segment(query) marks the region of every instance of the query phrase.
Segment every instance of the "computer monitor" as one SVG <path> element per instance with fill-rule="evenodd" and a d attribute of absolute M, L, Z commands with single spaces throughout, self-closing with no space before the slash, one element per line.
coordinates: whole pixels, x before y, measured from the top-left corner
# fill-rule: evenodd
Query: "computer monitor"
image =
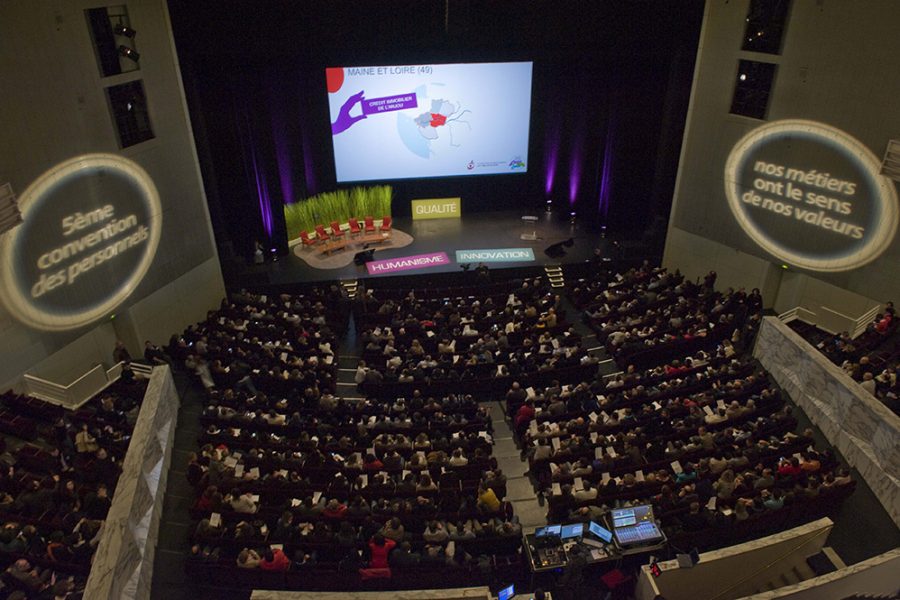
<path fill-rule="evenodd" d="M 611 515 L 614 528 L 632 526 L 645 521 L 654 521 L 652 505 L 639 505 L 633 507 L 613 510 Z"/>
<path fill-rule="evenodd" d="M 611 514 L 614 534 L 617 542 L 620 546 L 645 544 L 657 542 L 664 539 L 664 535 L 657 525 L 653 515 L 652 506 L 648 505 L 640 505 L 629 508 L 613 510 Z"/>
<path fill-rule="evenodd" d="M 560 536 L 562 527 L 561 525 L 551 525 L 546 527 L 535 529 L 535 537 L 554 536 Z"/>
<path fill-rule="evenodd" d="M 579 538 L 583 536 L 583 524 L 579 523 L 577 524 L 566 525 L 561 528 L 561 539 Z"/>
<path fill-rule="evenodd" d="M 590 522 L 589 527 L 589 532 L 596 536 L 606 543 L 611 543 L 613 535 L 610 531 L 598 524 L 594 522 Z"/>
<path fill-rule="evenodd" d="M 498 600 L 508 600 L 514 596 L 515 592 L 514 585 L 512 585 L 500 590 L 498 593 Z"/>

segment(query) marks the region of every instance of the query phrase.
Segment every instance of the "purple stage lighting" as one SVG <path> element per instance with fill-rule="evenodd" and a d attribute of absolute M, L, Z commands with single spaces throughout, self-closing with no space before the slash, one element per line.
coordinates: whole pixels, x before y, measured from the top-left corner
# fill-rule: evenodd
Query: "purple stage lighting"
<path fill-rule="evenodd" d="M 545 148 L 545 195 L 549 198 L 552 193 L 557 165 L 559 146 L 559 128 L 555 126 L 549 128 L 549 133 L 547 137 Z"/>
<path fill-rule="evenodd" d="M 610 124 L 605 143 L 604 153 L 601 171 L 599 200 L 598 205 L 598 211 L 600 216 L 605 219 L 608 213 L 610 200 L 612 164 L 613 158 L 613 124 L 611 119 Z"/>
<path fill-rule="evenodd" d="M 261 217 L 264 228 L 269 239 L 272 237 L 273 223 L 269 194 L 264 172 L 259 168 L 255 150 L 251 147 L 251 156 L 252 164 L 257 190 Z"/>
<path fill-rule="evenodd" d="M 578 194 L 581 175 L 582 147 L 582 140 L 580 136 L 575 140 L 572 151 L 570 171 L 569 192 L 569 202 L 571 207 L 574 207 Z"/>

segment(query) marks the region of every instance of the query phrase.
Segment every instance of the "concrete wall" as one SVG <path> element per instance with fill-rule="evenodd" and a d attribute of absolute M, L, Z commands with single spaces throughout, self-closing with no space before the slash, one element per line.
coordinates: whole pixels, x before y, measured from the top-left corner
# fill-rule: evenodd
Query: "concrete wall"
<path fill-rule="evenodd" d="M 650 573 L 648 566 L 642 566 L 634 596 L 640 600 L 650 600 L 660 593 L 668 600 L 732 600 L 755 592 L 760 589 L 771 589 L 766 585 L 772 582 L 780 582 L 782 575 L 793 574 L 795 569 L 801 572 L 810 570 L 805 562 L 806 557 L 821 551 L 834 524 L 828 517 L 795 528 L 745 543 L 701 554 L 699 563 L 691 568 L 680 568 L 676 560 L 660 562 L 661 575 L 655 579 Z"/>
<path fill-rule="evenodd" d="M 154 367 L 122 467 L 122 471 L 93 561 L 83 597 L 99 600 L 144 600 L 150 598 L 155 553 L 169 469 L 173 453 L 174 439 L 180 401 L 169 366 Z"/>
<path fill-rule="evenodd" d="M 897 574 L 900 570 L 900 548 L 891 551 L 823 576 L 818 577 L 770 592 L 748 596 L 739 600 L 814 600 L 868 597 L 896 597 L 900 585 Z"/>
<path fill-rule="evenodd" d="M 149 271 L 128 299 L 114 311 L 115 321 L 106 316 L 86 327 L 54 334 L 29 328 L 0 308 L 0 381 L 7 386 L 27 370 L 65 382 L 97 363 L 111 364 L 112 343 L 117 336 L 125 339 L 133 355 L 141 353 L 144 338 L 160 342 L 215 307 L 224 292 L 166 8 L 166 0 L 135 0 L 113 4 L 126 4 L 140 57 L 140 70 L 105 78 L 100 77 L 84 10 L 99 5 L 86 0 L 61 0 L 53 2 L 0 2 L 0 76 L 4 95 L 0 107 L 0 182 L 10 182 L 18 194 L 46 170 L 64 160 L 84 153 L 107 152 L 121 155 L 138 163 L 152 177 L 161 197 L 163 224 L 159 247 Z M 106 86 L 142 79 L 155 139 L 120 150 L 105 93 Z"/>
<path fill-rule="evenodd" d="M 716 268 L 723 286 L 761 287 L 767 306 L 780 311 L 800 305 L 824 306 L 861 315 L 866 309 L 900 295 L 900 278 L 895 277 L 900 258 L 900 243 L 896 240 L 880 259 L 855 271 L 825 275 L 791 270 L 776 276 L 781 267 L 759 249 L 738 226 L 726 205 L 723 165 L 732 147 L 746 133 L 766 122 L 729 113 L 738 61 L 743 58 L 778 64 L 767 119 L 803 118 L 826 123 L 850 133 L 880 158 L 889 140 L 900 137 L 900 114 L 895 105 L 900 93 L 900 40 L 895 27 L 900 20 L 900 4 L 891 0 L 792 1 L 781 56 L 740 51 L 749 1 L 707 2 L 664 259 L 666 265 L 679 267 L 691 277 Z"/>
<path fill-rule="evenodd" d="M 858 470 L 897 526 L 900 526 L 900 446 L 896 443 L 900 436 L 900 418 L 786 325 L 774 317 L 765 317 L 758 333 L 753 353 L 770 375 L 823 433 L 830 444 L 840 451 L 849 464 Z"/>

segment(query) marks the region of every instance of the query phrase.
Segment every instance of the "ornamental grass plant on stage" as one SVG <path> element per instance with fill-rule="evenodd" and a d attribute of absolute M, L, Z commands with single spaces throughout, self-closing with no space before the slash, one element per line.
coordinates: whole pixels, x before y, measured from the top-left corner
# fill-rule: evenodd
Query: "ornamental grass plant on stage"
<path fill-rule="evenodd" d="M 371 216 L 377 219 L 391 215 L 392 190 L 391 186 L 371 186 L 324 192 L 298 202 L 284 206 L 286 228 L 289 240 L 296 240 L 302 230 L 313 233 L 316 225 L 328 226 L 334 220 L 342 224 L 355 217 L 361 221 L 366 216 Z"/>

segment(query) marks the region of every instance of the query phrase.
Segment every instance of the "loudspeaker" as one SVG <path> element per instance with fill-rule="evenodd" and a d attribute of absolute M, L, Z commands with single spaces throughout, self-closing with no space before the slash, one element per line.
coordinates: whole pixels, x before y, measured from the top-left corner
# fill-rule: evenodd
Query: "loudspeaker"
<path fill-rule="evenodd" d="M 548 257 L 553 258 L 560 258 L 566 255 L 565 242 L 561 242 L 550 245 L 543 251 Z"/>
<path fill-rule="evenodd" d="M 356 265 L 364 265 L 368 262 L 373 260 L 374 249 L 370 249 L 368 250 L 362 251 L 355 254 L 353 261 Z"/>

